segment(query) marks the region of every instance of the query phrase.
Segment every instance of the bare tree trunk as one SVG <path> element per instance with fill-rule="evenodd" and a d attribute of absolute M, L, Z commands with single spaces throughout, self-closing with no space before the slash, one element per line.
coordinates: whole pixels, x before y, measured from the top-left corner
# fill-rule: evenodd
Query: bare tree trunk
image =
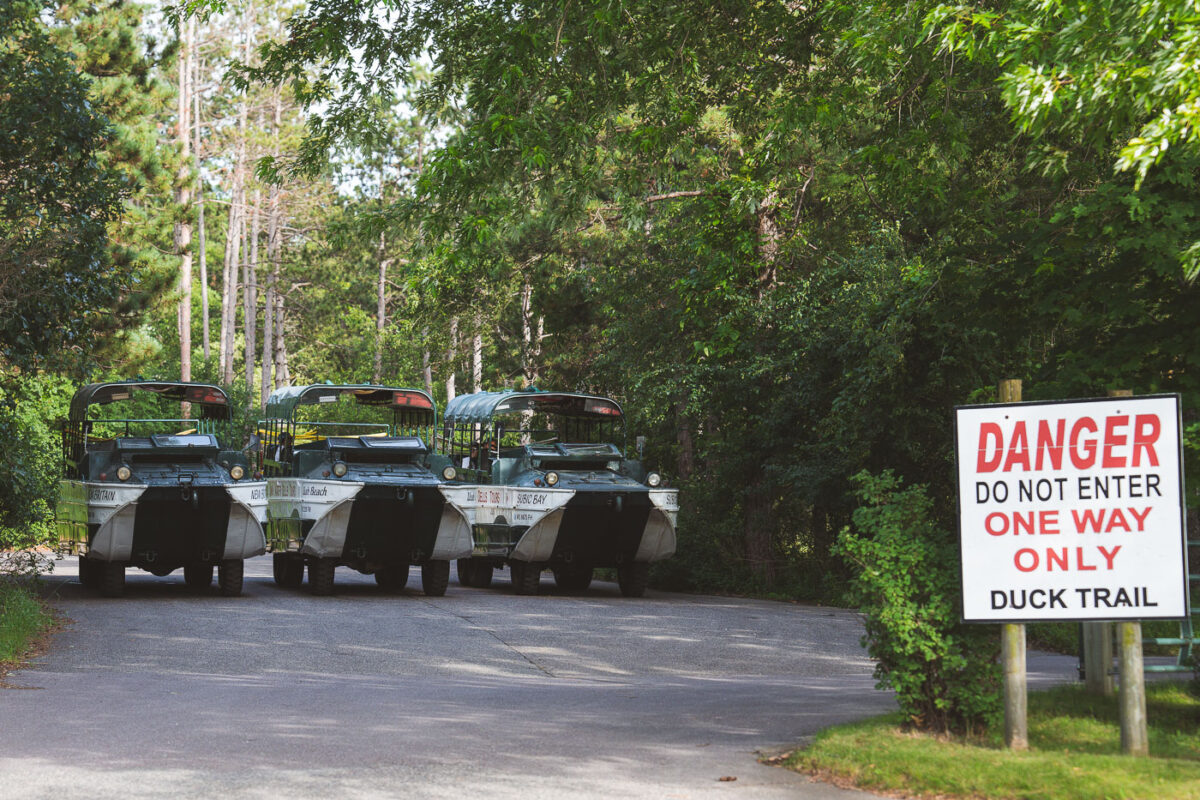
<path fill-rule="evenodd" d="M 290 386 L 290 377 L 285 337 L 285 294 L 276 287 L 275 349 L 275 374 L 277 386 Z"/>
<path fill-rule="evenodd" d="M 481 313 L 477 311 L 474 321 L 475 330 L 472 342 L 472 368 L 473 392 L 482 392 L 482 371 L 483 345 L 482 330 L 483 322 Z"/>
<path fill-rule="evenodd" d="M 378 385 L 381 381 L 382 371 L 383 342 L 386 320 L 386 286 L 387 270 L 391 260 L 385 257 L 386 251 L 386 241 L 384 232 L 380 232 L 377 256 L 378 260 L 377 304 L 376 335 L 374 361 L 373 382 Z"/>
<path fill-rule="evenodd" d="M 250 212 L 251 220 L 248 246 L 249 254 L 245 264 L 243 283 L 244 285 L 243 308 L 245 379 L 247 394 L 251 395 L 254 387 L 256 348 L 257 310 L 257 275 L 260 215 L 259 208 L 260 194 L 258 188 L 254 189 Z"/>
<path fill-rule="evenodd" d="M 447 403 L 456 396 L 456 375 L 455 364 L 457 355 L 458 321 L 458 317 L 452 317 L 450 321 L 449 342 L 447 353 L 447 366 L 446 391 Z"/>
<path fill-rule="evenodd" d="M 693 432 L 694 424 L 687 412 L 688 400 L 684 398 L 676 402 L 675 409 L 678 453 L 677 460 L 677 472 L 680 480 L 687 480 L 693 474 L 695 467 L 695 448 Z"/>
<path fill-rule="evenodd" d="M 177 137 L 181 150 L 180 166 L 177 176 L 176 202 L 178 206 L 179 221 L 174 225 L 174 243 L 181 260 L 180 269 L 179 330 L 181 381 L 191 381 L 191 373 L 192 230 L 189 218 L 191 201 L 191 127 L 190 120 L 191 94 L 191 62 L 194 33 L 194 21 L 189 19 L 181 23 L 181 51 L 179 57 L 179 84 L 177 114 Z M 184 417 L 189 416 L 189 404 L 183 403 L 182 410 Z"/>
<path fill-rule="evenodd" d="M 246 177 L 248 157 L 248 128 L 249 98 L 244 92 L 238 102 L 237 150 L 231 192 L 230 222 L 226 250 L 227 259 L 226 270 L 228 279 L 223 288 L 222 317 L 222 348 L 224 355 L 222 366 L 222 383 L 230 386 L 234 380 L 234 348 L 236 328 L 237 291 L 239 269 L 242 265 L 239 247 L 246 234 L 245 216 L 246 198 Z M 242 58 L 245 63 L 250 63 L 255 39 L 253 2 L 248 2 L 243 9 L 241 25 L 243 40 Z"/>
<path fill-rule="evenodd" d="M 773 583 L 775 578 L 775 568 L 773 548 L 773 530 L 775 519 L 772 494 L 762 475 L 756 472 L 751 478 L 744 495 L 744 535 L 748 562 L 754 574 L 762 578 L 769 587 Z"/>
<path fill-rule="evenodd" d="M 431 360 L 431 355 L 428 343 L 429 332 L 427 327 L 422 329 L 422 340 L 423 344 L 422 353 L 422 371 L 424 387 L 425 391 L 431 395 L 433 390 Z"/>
<path fill-rule="evenodd" d="M 753 572 L 764 580 L 768 586 L 774 582 L 775 572 L 773 541 L 776 524 L 775 500 L 776 494 L 764 477 L 762 471 L 755 471 L 745 491 L 743 522 L 747 557 Z M 756 295 L 760 303 L 775 286 L 781 234 L 775 215 L 779 206 L 778 192 L 771 190 L 763 200 L 758 211 L 758 252 L 760 267 Z"/>
<path fill-rule="evenodd" d="M 202 349 L 203 357 L 206 363 L 211 356 L 210 335 L 210 310 L 209 305 L 205 218 L 205 198 L 203 178 L 197 168 L 197 191 L 196 204 L 198 217 L 197 226 L 197 246 L 200 278 L 202 322 Z M 193 41 L 192 75 L 194 156 L 199 167 L 202 157 L 201 93 L 198 89 L 201 70 L 198 41 Z"/>
<path fill-rule="evenodd" d="M 758 211 L 758 224 L 760 272 L 758 282 L 758 295 L 760 299 L 775 286 L 777 275 L 777 264 L 780 245 L 780 229 L 775 217 L 779 204 L 778 193 L 772 189 L 764 199 Z"/>
<path fill-rule="evenodd" d="M 521 317 L 522 331 L 521 354 L 521 365 L 524 382 L 526 387 L 536 384 L 533 378 L 534 369 L 532 353 L 533 345 L 533 330 L 531 317 L 532 295 L 532 285 L 527 275 L 522 286 L 521 299 Z"/>
<path fill-rule="evenodd" d="M 265 410 L 269 396 L 275 387 L 273 379 L 273 354 L 274 350 L 273 331 L 273 313 L 277 280 L 277 276 L 272 263 L 272 269 L 268 276 L 264 301 L 263 335 L 261 361 L 260 408 Z"/>
<path fill-rule="evenodd" d="M 527 275 L 522 286 L 521 302 L 522 342 L 521 346 L 522 372 L 526 386 L 535 386 L 540 379 L 540 359 L 544 334 L 544 316 L 538 315 L 535 323 L 533 313 L 533 290 L 531 281 Z"/>
<path fill-rule="evenodd" d="M 280 189 L 277 184 L 269 187 L 267 234 L 267 258 L 269 266 L 269 275 L 264 306 L 261 394 L 261 405 L 264 410 L 270 393 L 276 388 L 278 375 L 272 377 L 272 366 L 276 359 L 275 346 L 275 328 L 274 324 L 280 275 L 280 254 L 282 240 L 280 218 Z"/>
<path fill-rule="evenodd" d="M 234 167 L 223 270 L 221 318 L 219 351 L 219 362 L 222 383 L 228 385 L 233 383 L 233 333 L 239 268 L 241 257 L 240 253 L 242 220 L 242 185 L 244 164 L 240 155 Z"/>

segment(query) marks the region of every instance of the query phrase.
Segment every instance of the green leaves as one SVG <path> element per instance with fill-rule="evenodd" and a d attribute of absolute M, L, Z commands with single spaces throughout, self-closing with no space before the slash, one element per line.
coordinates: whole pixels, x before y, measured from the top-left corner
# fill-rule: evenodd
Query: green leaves
<path fill-rule="evenodd" d="M 923 486 L 906 487 L 888 470 L 877 476 L 863 472 L 855 477 L 857 495 L 863 504 L 854 513 L 854 528 L 844 530 L 837 540 L 837 551 L 857 566 L 850 595 L 866 619 L 864 643 L 877 663 L 875 674 L 880 688 L 895 689 L 901 710 L 916 727 L 943 732 L 969 732 L 993 721 L 1000 710 L 999 669 L 995 659 L 998 641 L 992 628 L 962 625 L 957 578 L 957 549 L 952 535 L 934 522 L 934 505 Z"/>
<path fill-rule="evenodd" d="M 107 120 L 89 101 L 89 83 L 77 73 L 70 56 L 54 45 L 38 17 L 38 4 L 7 4 L 0 8 L 0 98 L 0 200 L 0 346 L 3 350 L 0 371 L 34 369 L 47 364 L 62 363 L 88 347 L 94 329 L 103 329 L 103 317 L 124 290 L 123 275 L 108 257 L 106 225 L 119 212 L 120 186 L 117 174 L 100 156 L 111 135 Z"/>

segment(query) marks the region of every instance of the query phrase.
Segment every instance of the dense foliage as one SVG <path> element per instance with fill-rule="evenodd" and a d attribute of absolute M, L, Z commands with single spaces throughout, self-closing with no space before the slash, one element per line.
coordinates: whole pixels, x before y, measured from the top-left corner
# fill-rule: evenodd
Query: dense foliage
<path fill-rule="evenodd" d="M 0 367 L 30 369 L 81 359 L 95 339 L 95 331 L 107 328 L 105 314 L 126 287 L 127 276 L 108 259 L 106 225 L 119 211 L 120 196 L 118 178 L 99 158 L 108 136 L 108 120 L 89 100 L 89 82 L 80 74 L 68 54 L 53 43 L 39 20 L 44 2 L 11 2 L 0 5 Z"/>
<path fill-rule="evenodd" d="M 850 571 L 831 548 L 858 505 L 849 476 L 891 470 L 908 484 L 926 486 L 933 520 L 946 521 L 952 506 L 951 407 L 991 399 L 997 379 L 1023 377 L 1027 399 L 1093 396 L 1112 388 L 1182 393 L 1189 429 L 1196 432 L 1200 315 L 1194 272 L 1200 224 L 1194 193 L 1200 158 L 1193 124 L 1198 23 L 1183 4 L 1146 0 L 849 3 L 722 0 L 699 14 L 694 3 L 636 0 L 523 2 L 316 0 L 305 5 L 192 1 L 205 12 L 196 33 L 169 17 L 169 47 L 156 47 L 138 6 L 114 0 L 97 6 L 64 2 L 52 18 L 31 9 L 4 36 L 4 86 L 35 80 L 15 65 L 42 59 L 54 68 L 41 75 L 77 100 L 93 74 L 91 115 L 74 103 L 73 125 L 46 134 L 32 109 L 0 104 L 32 148 L 18 165 L 79 201 L 97 199 L 87 236 L 44 240 L 71 248 L 49 255 L 36 286 L 49 300 L 2 316 L 5 371 L 53 366 L 78 343 L 72 377 L 177 376 L 188 362 L 195 378 L 222 382 L 253 408 L 279 383 L 373 380 L 432 388 L 441 405 L 453 392 L 530 384 L 614 395 L 631 414 L 631 433 L 648 436 L 647 459 L 684 490 L 677 557 L 658 568 L 661 585 L 836 598 Z M 54 176 L 63 130 L 79 132 L 93 158 L 76 178 Z M 14 224 L 26 200 L 0 172 L 4 235 L 48 229 Z M 185 252 L 207 273 L 166 293 Z M 113 323 L 126 333 L 101 348 L 78 338 Z M 109 167 L 120 177 L 126 201 L 114 218 Z M 190 252 L 178 233 L 195 229 Z"/>
<path fill-rule="evenodd" d="M 854 528 L 842 532 L 836 549 L 858 567 L 849 595 L 863 614 L 867 624 L 864 642 L 876 663 L 877 687 L 895 690 L 902 714 L 918 728 L 969 733 L 985 727 L 1000 711 L 1000 678 L 997 637 L 990 627 L 962 625 L 958 572 L 957 536 L 934 518 L 933 503 L 923 487 L 906 487 L 889 471 L 877 477 L 862 473 L 856 479 L 858 496 L 864 504 L 854 513 Z"/>

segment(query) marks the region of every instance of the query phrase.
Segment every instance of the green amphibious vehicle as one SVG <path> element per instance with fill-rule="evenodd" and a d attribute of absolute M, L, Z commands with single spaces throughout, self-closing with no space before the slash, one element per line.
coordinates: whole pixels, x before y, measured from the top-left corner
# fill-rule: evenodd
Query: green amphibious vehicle
<path fill-rule="evenodd" d="M 638 597 L 645 592 L 649 563 L 674 555 L 678 491 L 665 488 L 660 474 L 646 471 L 639 460 L 625 458 L 625 419 L 619 404 L 607 398 L 571 393 L 531 391 L 477 393 L 455 397 L 445 411 L 444 440 L 464 480 L 470 485 L 451 490 L 456 503 L 472 514 L 474 548 L 470 558 L 458 561 L 459 580 L 467 586 L 489 586 L 495 568 L 509 566 L 517 594 L 536 594 L 543 569 L 551 568 L 557 585 L 568 592 L 587 589 L 596 567 L 615 567 L 623 595 Z"/>
<path fill-rule="evenodd" d="M 279 389 L 268 398 L 267 418 L 259 430 L 261 467 L 268 480 L 268 546 L 273 555 L 275 581 L 282 586 L 299 587 L 307 566 L 310 589 L 319 596 L 333 593 L 335 568 L 342 565 L 373 576 L 381 589 L 396 591 L 405 588 L 411 564 L 421 564 L 422 588 L 427 595 L 442 596 L 447 589 L 451 561 L 471 552 L 470 524 L 463 511 L 447 498 L 447 489 L 457 483 L 457 473 L 447 456 L 432 454 L 429 444 L 436 429 L 436 409 L 431 396 L 421 390 L 382 386 L 317 384 Z"/>
<path fill-rule="evenodd" d="M 80 582 L 108 597 L 124 594 L 126 567 L 137 567 L 162 577 L 182 567 L 187 585 L 197 591 L 209 588 L 216 566 L 221 594 L 230 596 L 242 593 L 244 559 L 266 551 L 262 525 L 266 510 L 265 482 L 249 480 L 246 454 L 228 448 L 232 416 L 228 397 L 219 387 L 203 384 L 151 381 L 125 381 L 84 385 L 74 394 L 63 430 L 63 476 L 56 516 L 60 554 L 78 554 Z M 191 417 L 183 417 L 181 403 L 188 403 Z"/>

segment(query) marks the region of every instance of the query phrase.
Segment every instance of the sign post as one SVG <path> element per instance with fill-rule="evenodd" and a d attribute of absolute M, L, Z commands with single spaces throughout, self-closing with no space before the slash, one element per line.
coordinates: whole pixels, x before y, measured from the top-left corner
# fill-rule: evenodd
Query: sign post
<path fill-rule="evenodd" d="M 1005 743 L 1010 750 L 1023 751 L 1028 750 L 1027 697 L 1027 671 L 1026 630 L 1023 623 L 1003 623 L 1001 633 L 1001 645 L 1003 672 Z M 1018 379 L 1009 379 L 999 382 L 999 398 L 1002 403 L 1019 403 L 1022 398 L 1022 381 Z"/>
<path fill-rule="evenodd" d="M 1139 621 L 1145 619 L 1182 619 L 1188 614 L 1185 516 L 1183 500 L 1179 397 L 1170 395 L 1039 403 L 1006 403 L 956 408 L 956 423 L 963 606 L 963 621 L 1004 623 L 1004 655 L 1007 692 L 1010 659 L 1024 652 L 1006 626 L 1037 621 Z M 1141 670 L 1141 652 L 1136 652 L 1137 667 L 1125 668 L 1126 652 L 1133 653 L 1135 635 L 1122 628 L 1122 697 L 1128 686 L 1139 697 L 1144 730 L 1144 694 L 1134 685 Z M 1020 750 L 1022 730 L 1013 729 L 1010 747 Z M 1002 390 L 1002 399 L 1020 399 L 1019 389 Z M 1006 694 L 1006 708 L 1021 710 Z M 1139 752 L 1135 734 L 1129 752 Z"/>

